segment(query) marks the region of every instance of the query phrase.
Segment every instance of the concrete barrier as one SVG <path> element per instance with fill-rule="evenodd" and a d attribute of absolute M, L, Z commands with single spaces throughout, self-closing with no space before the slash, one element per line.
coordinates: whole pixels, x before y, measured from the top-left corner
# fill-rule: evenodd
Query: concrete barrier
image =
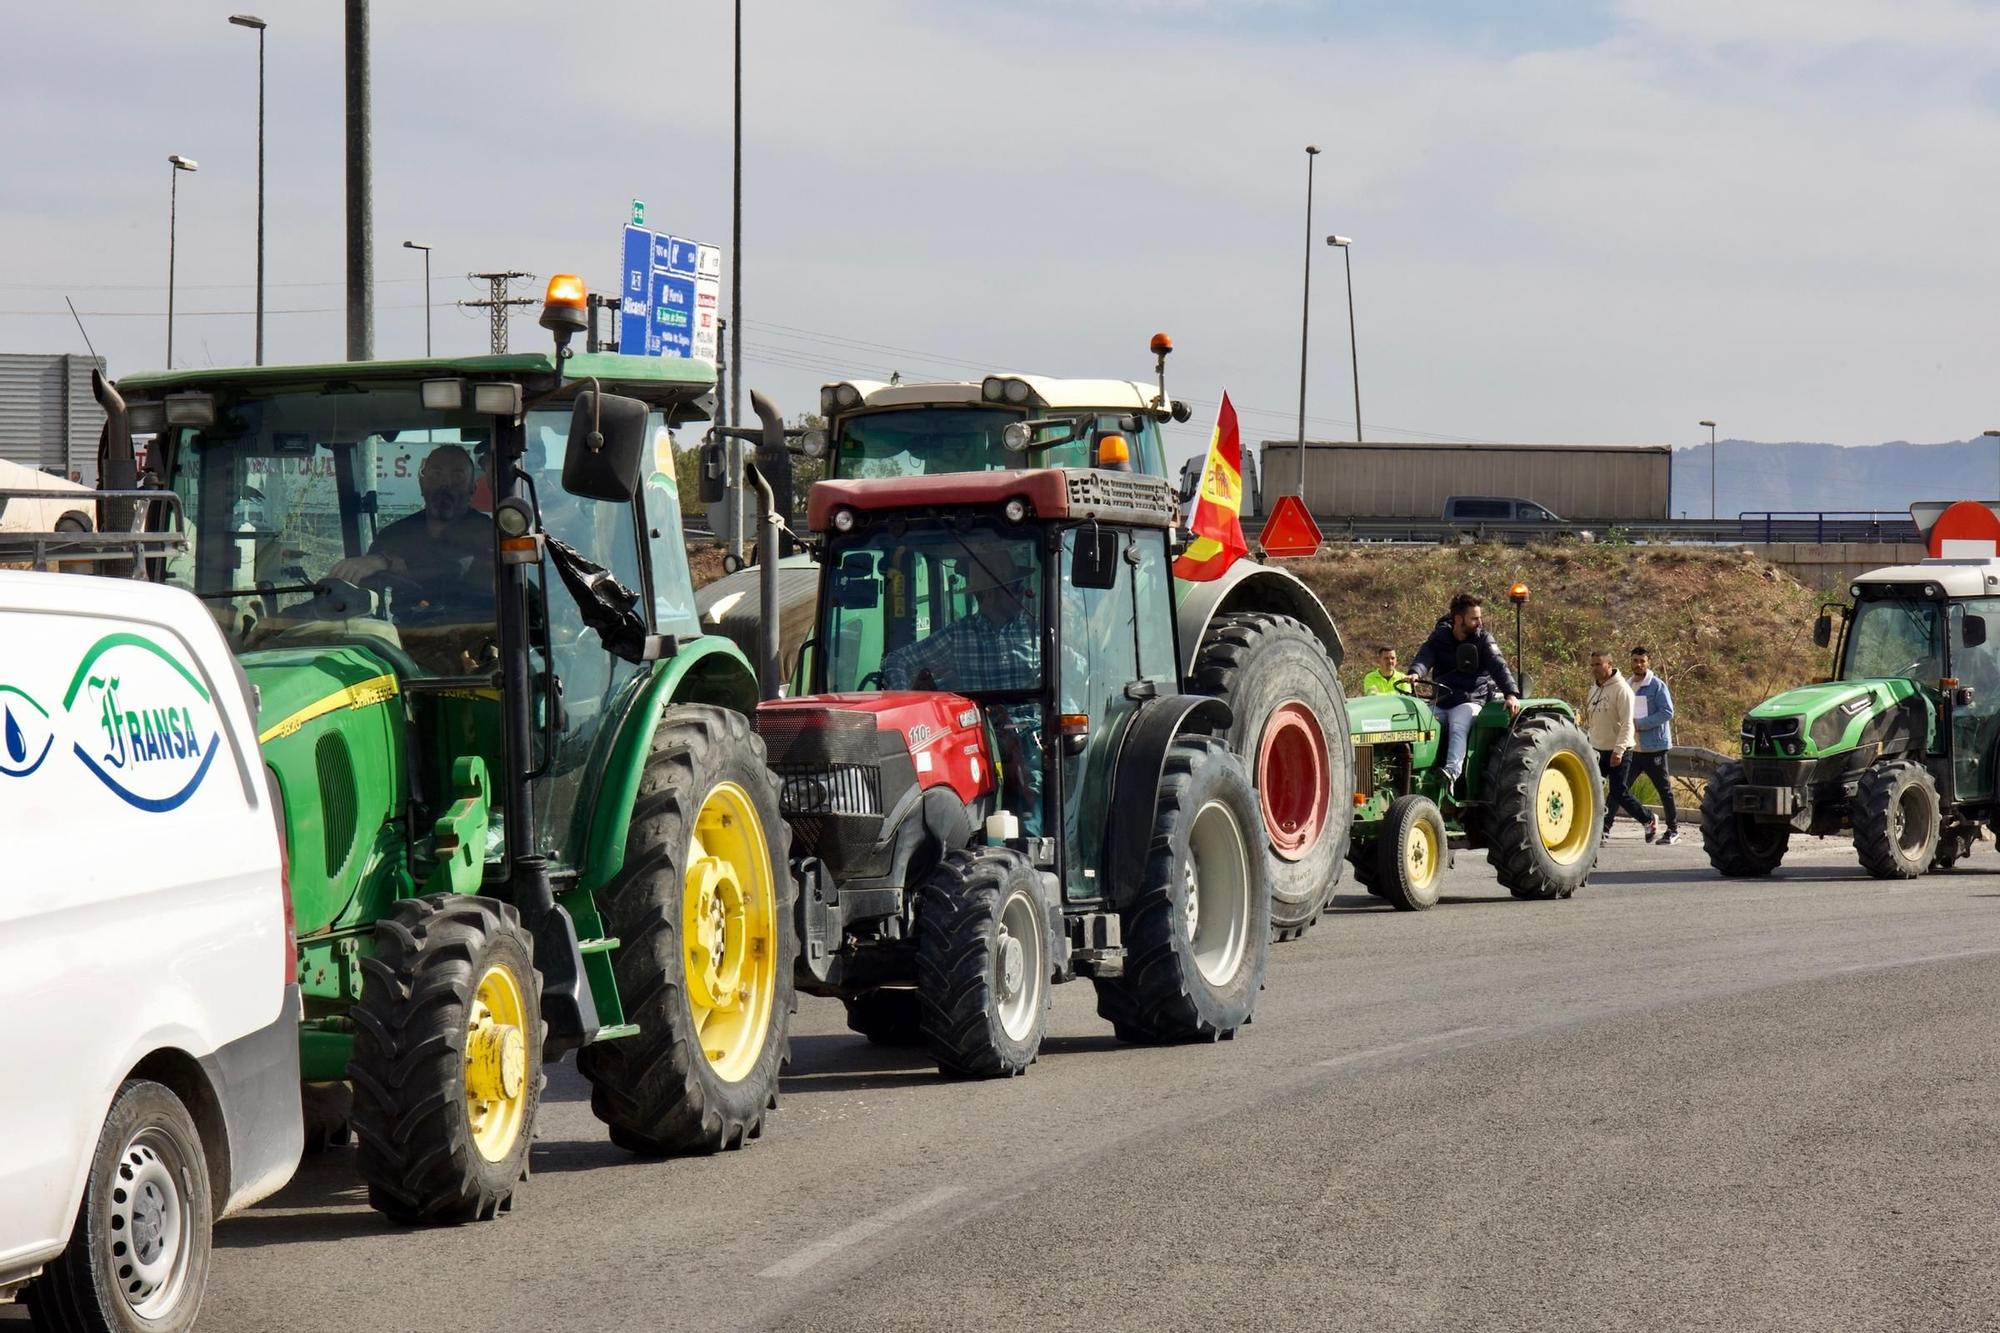
<path fill-rule="evenodd" d="M 1807 587 L 1835 592 L 1844 597 L 1847 584 L 1857 575 L 1871 569 L 1919 562 L 1926 556 L 1926 548 L 1916 543 L 1773 543 L 1769 544 L 1747 544 L 1742 548 L 1786 570 Z"/>

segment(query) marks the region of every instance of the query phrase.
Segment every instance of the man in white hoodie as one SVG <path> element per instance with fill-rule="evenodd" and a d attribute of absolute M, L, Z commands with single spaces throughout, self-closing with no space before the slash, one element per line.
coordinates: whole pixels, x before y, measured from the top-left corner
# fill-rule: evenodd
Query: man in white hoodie
<path fill-rule="evenodd" d="M 1606 779 L 1607 803 L 1603 821 L 1603 834 L 1607 837 L 1618 810 L 1623 808 L 1644 826 L 1650 822 L 1649 814 L 1626 787 L 1630 756 L 1636 743 L 1633 715 L 1634 694 L 1625 679 L 1617 672 L 1608 651 L 1593 652 L 1590 665 L 1594 683 L 1585 705 L 1585 722 L 1590 744 L 1597 753 L 1600 771 Z"/>

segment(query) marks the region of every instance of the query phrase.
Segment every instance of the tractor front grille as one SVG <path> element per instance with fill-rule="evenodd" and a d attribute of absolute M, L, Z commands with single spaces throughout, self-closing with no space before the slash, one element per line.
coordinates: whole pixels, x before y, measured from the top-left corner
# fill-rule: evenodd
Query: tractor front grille
<path fill-rule="evenodd" d="M 880 770 L 874 765 L 843 764 L 822 768 L 775 764 L 771 766 L 781 781 L 781 806 L 786 817 L 814 815 L 881 815 Z"/>
<path fill-rule="evenodd" d="M 758 729 L 766 744 L 768 765 L 780 781 L 781 810 L 800 850 L 821 859 L 837 872 L 874 848 L 881 833 L 884 812 L 881 765 L 882 740 L 873 714 L 830 707 L 810 709 L 775 709 L 759 713 Z"/>

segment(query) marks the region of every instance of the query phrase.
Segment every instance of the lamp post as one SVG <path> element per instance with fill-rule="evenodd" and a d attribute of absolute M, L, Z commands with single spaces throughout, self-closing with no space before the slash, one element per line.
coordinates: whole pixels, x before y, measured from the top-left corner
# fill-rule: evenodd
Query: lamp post
<path fill-rule="evenodd" d="M 264 139 L 265 107 L 265 21 L 253 15 L 237 14 L 228 18 L 230 24 L 256 31 L 258 44 L 257 200 L 255 323 L 255 365 L 264 364 L 265 274 L 265 162 Z"/>
<path fill-rule="evenodd" d="M 428 359 L 432 354 L 432 322 L 430 263 L 431 246 L 406 240 L 402 244 L 404 248 L 422 252 L 424 259 L 425 307 L 425 329 L 426 335 L 425 354 Z"/>
<path fill-rule="evenodd" d="M 169 155 L 170 174 L 169 276 L 165 366 L 171 370 L 173 363 L 173 349 L 177 211 L 177 176 L 184 171 L 191 173 L 198 170 L 198 165 L 194 160 L 178 154 Z"/>
<path fill-rule="evenodd" d="M 1297 492 L 1303 504 L 1305 498 L 1305 473 L 1306 435 L 1305 430 L 1310 302 L 1310 284 L 1313 184 L 1314 160 L 1321 150 L 1315 145 L 1307 145 L 1305 149 L 1308 160 L 1308 178 L 1306 198 L 1306 233 L 1305 256 L 1302 290 L 1302 319 L 1297 451 Z"/>
<path fill-rule="evenodd" d="M 1351 249 L 1353 242 L 1351 238 L 1331 234 L 1326 239 L 1327 244 L 1342 250 L 1345 268 L 1347 299 L 1350 329 L 1351 368 L 1354 398 L 1356 442 L 1361 443 L 1364 439 L 1361 415 L 1358 370 L 1358 351 L 1355 334 L 1355 323 L 1351 271 Z"/>
<path fill-rule="evenodd" d="M 1717 448 L 1715 436 L 1716 421 L 1704 419 L 1697 424 L 1711 429 L 1711 522 L 1717 518 L 1716 485 Z"/>

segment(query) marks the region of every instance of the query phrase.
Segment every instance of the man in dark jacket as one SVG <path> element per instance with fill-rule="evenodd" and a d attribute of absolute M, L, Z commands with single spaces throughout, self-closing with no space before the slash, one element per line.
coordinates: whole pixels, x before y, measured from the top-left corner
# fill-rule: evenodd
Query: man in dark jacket
<path fill-rule="evenodd" d="M 1519 713 L 1519 689 L 1495 640 L 1483 627 L 1483 604 L 1477 596 L 1463 591 L 1453 597 L 1446 615 L 1440 619 L 1411 662 L 1411 673 L 1432 679 L 1440 689 L 1435 705 L 1445 732 L 1445 750 L 1442 769 L 1448 783 L 1455 784 L 1463 769 L 1470 726 L 1483 705 L 1494 697 L 1502 698 L 1511 716 Z"/>

